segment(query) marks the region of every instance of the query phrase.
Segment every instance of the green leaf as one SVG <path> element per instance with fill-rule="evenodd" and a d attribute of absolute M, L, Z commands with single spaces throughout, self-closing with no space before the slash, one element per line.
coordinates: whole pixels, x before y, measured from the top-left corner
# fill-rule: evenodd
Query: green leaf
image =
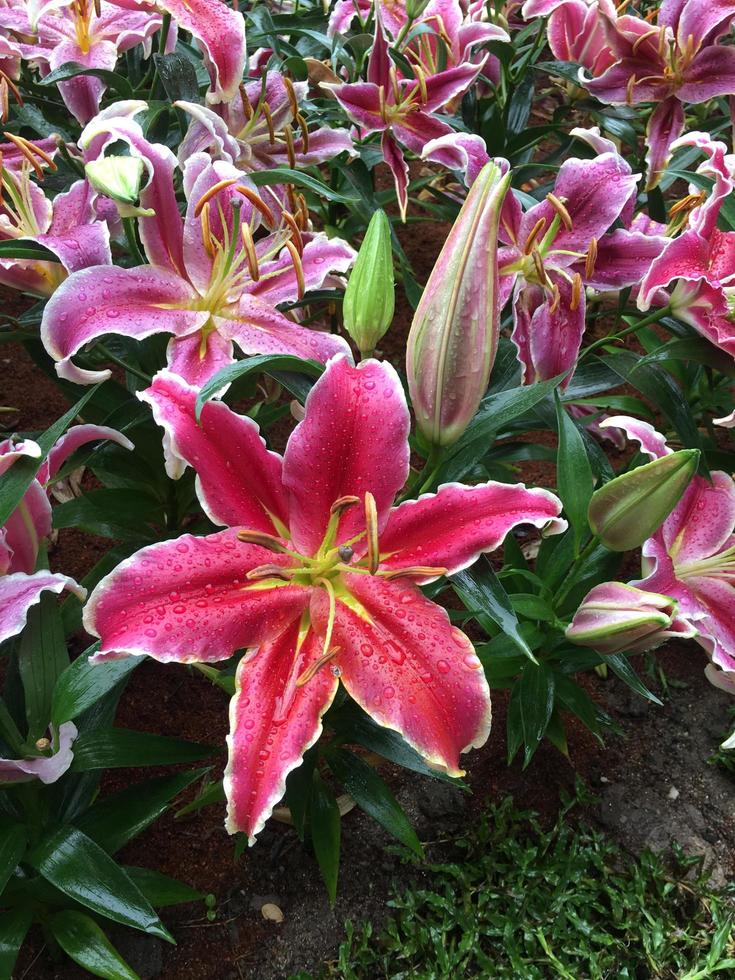
<path fill-rule="evenodd" d="M 34 742 L 44 734 L 49 724 L 54 688 L 58 678 L 68 665 L 69 660 L 56 596 L 47 593 L 41 596 L 40 601 L 28 612 L 27 623 L 18 644 L 18 667 L 23 686 L 28 727 L 28 740 Z"/>
<path fill-rule="evenodd" d="M 618 677 L 630 688 L 645 698 L 662 707 L 663 705 L 662 701 L 652 692 L 646 687 L 638 676 L 627 658 L 621 654 L 606 655 L 603 660 Z"/>
<path fill-rule="evenodd" d="M 99 845 L 75 827 L 63 827 L 36 847 L 28 856 L 29 863 L 48 881 L 66 895 L 99 914 L 112 920 L 172 942 L 173 940 L 148 902 L 121 868 Z"/>
<path fill-rule="evenodd" d="M 125 870 L 129 877 L 155 909 L 202 900 L 205 896 L 186 884 L 152 869 L 126 866 Z"/>
<path fill-rule="evenodd" d="M 301 841 L 304 842 L 311 797 L 311 792 L 314 770 L 318 757 L 318 750 L 314 747 L 305 753 L 302 763 L 288 775 L 286 783 L 286 802 L 290 811 L 294 827 Z"/>
<path fill-rule="evenodd" d="M 331 905 L 335 904 L 340 854 L 341 820 L 338 806 L 334 796 L 316 770 L 312 786 L 311 811 L 311 836 L 314 850 L 327 891 Z"/>
<path fill-rule="evenodd" d="M 54 938 L 72 960 L 93 975 L 108 980 L 140 980 L 139 975 L 132 970 L 113 946 L 99 925 L 88 915 L 80 911 L 69 909 L 53 914 L 48 921 L 49 929 Z"/>
<path fill-rule="evenodd" d="M 249 179 L 257 186 L 265 186 L 285 184 L 292 184 L 314 193 L 320 198 L 336 203 L 351 205 L 360 201 L 356 195 L 341 193 L 330 187 L 321 181 L 303 172 L 284 167 L 279 167 L 274 169 L 254 171 L 248 174 Z"/>
<path fill-rule="evenodd" d="M 25 852 L 27 841 L 27 832 L 24 826 L 16 823 L 9 826 L 5 825 L 0 826 L 0 897 L 8 881 L 18 865 Z"/>
<path fill-rule="evenodd" d="M 20 259 L 32 261 L 45 261 L 59 263 L 60 259 L 53 251 L 31 239 L 17 238 L 0 242 L 0 258 L 7 259 Z"/>
<path fill-rule="evenodd" d="M 33 919 L 32 911 L 26 907 L 17 907 L 3 912 L 0 916 L 0 978 L 11 978 L 20 949 Z"/>
<path fill-rule="evenodd" d="M 554 710 L 555 682 L 554 674 L 544 663 L 537 666 L 527 664 L 520 679 L 513 688 L 511 698 L 517 700 L 521 728 L 525 745 L 524 768 L 528 765 L 546 730 Z"/>
<path fill-rule="evenodd" d="M 96 803 L 75 821 L 76 826 L 109 853 L 113 854 L 150 825 L 167 809 L 173 799 L 188 786 L 203 775 L 208 770 L 200 769 L 190 772 L 178 773 L 172 776 L 160 777 L 142 782 L 111 795 Z"/>
<path fill-rule="evenodd" d="M 86 392 L 79 401 L 38 438 L 37 442 L 41 450 L 41 455 L 38 459 L 27 457 L 19 458 L 7 473 L 3 475 L 0 491 L 0 527 L 4 526 L 20 502 L 49 452 L 90 399 L 94 396 L 100 385 L 95 385 Z"/>
<path fill-rule="evenodd" d="M 163 55 L 158 53 L 153 55 L 154 64 L 167 96 L 171 102 L 183 101 L 195 103 L 199 101 L 199 88 L 195 68 L 189 58 L 176 52 Z"/>
<path fill-rule="evenodd" d="M 215 747 L 165 736 L 133 730 L 113 728 L 82 733 L 74 743 L 74 758 L 71 771 L 81 772 L 97 769 L 105 769 L 167 765 L 197 761 L 218 751 Z"/>
<path fill-rule="evenodd" d="M 449 454 L 440 471 L 438 482 L 448 482 L 460 480 L 490 448 L 497 434 L 511 421 L 523 415 L 554 391 L 563 375 L 553 379 L 535 384 L 508 389 L 488 395 L 482 401 L 474 418 L 456 444 L 449 450 Z"/>
<path fill-rule="evenodd" d="M 104 81 L 109 88 L 119 94 L 122 100 L 134 100 L 134 92 L 127 79 L 113 71 L 97 68 L 90 68 L 70 60 L 42 78 L 37 79 L 36 84 L 43 86 L 57 85 L 60 81 L 65 81 L 80 76 L 89 76 L 96 77 Z"/>
<path fill-rule="evenodd" d="M 153 527 L 164 523 L 164 510 L 161 503 L 137 490 L 119 489 L 100 489 L 85 492 L 83 496 L 70 500 L 55 507 L 53 513 L 53 525 L 55 529 L 74 528 L 88 533 L 123 541 L 141 542 L 159 539 Z"/>
<path fill-rule="evenodd" d="M 337 748 L 328 752 L 327 757 L 328 764 L 339 781 L 361 809 L 375 820 L 386 830 L 403 844 L 421 857 L 423 849 L 414 829 L 409 822 L 403 810 L 386 784 L 373 767 L 357 756 L 343 749 Z"/>
<path fill-rule="evenodd" d="M 270 373 L 277 370 L 298 372 L 314 378 L 320 377 L 324 370 L 324 366 L 315 361 L 304 359 L 289 355 L 260 355 L 238 361 L 218 371 L 202 388 L 197 398 L 195 410 L 197 421 L 199 420 L 204 404 L 215 395 L 224 387 L 239 378 L 252 373 Z"/>
<path fill-rule="evenodd" d="M 484 614 L 490 617 L 513 642 L 524 655 L 535 664 L 537 660 L 519 631 L 519 622 L 509 597 L 493 569 L 487 562 L 478 562 L 472 568 L 458 573 L 450 577 L 450 581 L 455 591 L 470 612 Z"/>
<path fill-rule="evenodd" d="M 407 769 L 438 780 L 450 782 L 454 785 L 462 785 L 459 780 L 429 767 L 425 761 L 405 740 L 399 733 L 377 724 L 354 702 L 346 701 L 342 706 L 329 712 L 326 719 L 329 726 L 351 743 L 358 744 L 382 756 L 397 765 Z"/>
<path fill-rule="evenodd" d="M 582 536 L 587 527 L 587 511 L 594 487 L 593 476 L 585 443 L 577 426 L 567 414 L 557 393 L 555 396 L 559 442 L 557 462 L 557 480 L 558 492 L 564 506 L 565 513 L 574 532 L 575 554 L 577 553 Z"/>
<path fill-rule="evenodd" d="M 58 679 L 54 690 L 51 711 L 51 718 L 56 727 L 71 720 L 96 703 L 132 672 L 141 663 L 142 657 L 129 657 L 118 660 L 106 661 L 93 666 L 88 660 L 98 647 L 98 643 L 94 643 L 66 668 Z"/>

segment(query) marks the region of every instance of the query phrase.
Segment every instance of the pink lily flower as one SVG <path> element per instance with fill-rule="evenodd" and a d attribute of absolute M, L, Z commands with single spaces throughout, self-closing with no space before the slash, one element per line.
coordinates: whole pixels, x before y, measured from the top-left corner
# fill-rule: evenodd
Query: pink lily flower
<path fill-rule="evenodd" d="M 302 231 L 293 215 L 274 228 L 275 218 L 245 175 L 227 161 L 213 161 L 203 152 L 189 158 L 182 174 L 188 205 L 183 220 L 179 213 L 173 181 L 176 159 L 167 147 L 147 142 L 133 116 L 142 103 L 123 103 L 118 109 L 128 115 L 102 114 L 85 129 L 78 143 L 88 157 L 99 156 L 112 141 L 123 139 L 145 164 L 151 179 L 140 195 L 141 206 L 154 212 L 139 219 L 140 236 L 150 264 L 131 268 L 110 267 L 85 269 L 74 274 L 58 289 L 45 308 L 41 328 L 42 341 L 57 364 L 58 376 L 86 384 L 109 377 L 110 371 L 84 371 L 70 359 L 85 343 L 112 332 L 140 339 L 159 333 L 173 334 L 167 353 L 169 368 L 199 386 L 234 359 L 234 344 L 245 353 L 285 353 L 326 362 L 334 353 L 350 350 L 342 338 L 305 327 L 287 318 L 276 306 L 300 298 L 306 291 L 320 288 L 331 273 L 344 273 L 354 261 L 355 252 L 345 241 Z M 265 237 L 253 239 L 262 222 L 272 225 Z"/>
<path fill-rule="evenodd" d="M 617 61 L 608 41 L 607 34 L 600 9 L 614 16 L 614 6 L 606 4 L 598 4 L 597 0 L 527 0 L 522 9 L 522 16 L 526 19 L 539 16 L 548 16 L 547 29 L 547 38 L 550 49 L 557 60 L 579 64 L 596 78 Z"/>
<path fill-rule="evenodd" d="M 50 261 L 0 258 L 0 283 L 39 296 L 50 296 L 68 275 L 84 268 L 111 264 L 109 230 L 106 222 L 98 220 L 96 208 L 97 196 L 86 180 L 75 181 L 69 189 L 50 200 L 39 185 L 30 180 L 32 168 L 42 178 L 41 163 L 51 162 L 51 157 L 42 149 L 25 141 L 19 141 L 26 153 L 21 162 L 16 162 L 17 169 L 8 169 L 4 154 L 0 168 L 0 183 L 2 190 L 0 209 L 0 241 L 19 239 L 35 242 L 46 247 L 58 257 L 59 263 Z"/>
<path fill-rule="evenodd" d="M 638 282 L 667 240 L 625 228 L 609 231 L 619 218 L 629 225 L 638 179 L 610 141 L 600 137 L 597 131 L 573 130 L 573 134 L 590 141 L 599 153 L 594 159 L 568 158 L 560 167 L 552 193 L 523 214 L 516 199 L 509 194 L 501 230 L 509 244 L 498 251 L 501 303 L 513 295 L 514 326 L 512 336 L 523 370 L 524 383 L 549 379 L 574 368 L 585 328 L 586 288 L 601 291 L 617 290 Z"/>
<path fill-rule="evenodd" d="M 682 132 L 684 125 L 684 104 L 704 102 L 735 91 L 735 48 L 719 43 L 730 30 L 735 14 L 735 2 L 712 3 L 708 0 L 664 0 L 660 7 L 656 24 L 631 15 L 617 16 L 611 7 L 601 7 L 601 14 L 610 46 L 616 57 L 616 62 L 597 77 L 581 79 L 586 88 L 601 101 L 613 104 L 656 103 L 647 131 L 648 157 L 648 189 L 657 185 L 669 158 L 671 144 Z"/>
<path fill-rule="evenodd" d="M 341 84 L 323 82 L 321 87 L 332 92 L 348 115 L 357 125 L 363 135 L 381 132 L 383 158 L 393 174 L 401 216 L 405 220 L 408 201 L 407 194 L 409 171 L 403 147 L 420 156 L 427 142 L 454 132 L 452 128 L 433 114 L 467 91 L 482 70 L 483 64 L 465 62 L 428 77 L 420 65 L 414 64 L 415 79 L 399 78 L 389 56 L 388 42 L 379 17 L 376 21 L 375 39 L 368 62 L 367 81 Z"/>
<path fill-rule="evenodd" d="M 107 0 L 99 0 L 98 11 L 94 0 L 50 0 L 50 2 L 0 8 L 0 30 L 5 36 L 18 41 L 24 59 L 39 67 L 44 75 L 69 62 L 75 62 L 89 68 L 114 70 L 119 55 L 140 43 L 144 43 L 161 27 L 162 19 L 158 14 L 136 9 L 129 10 Z M 79 76 L 58 84 L 60 93 L 70 111 L 83 126 L 99 109 L 100 100 L 106 89 L 106 84 L 95 76 Z"/>
<path fill-rule="evenodd" d="M 71 428 L 54 446 L 19 504 L 0 531 L 0 643 L 20 632 L 25 624 L 28 610 L 39 601 L 42 593 L 47 590 L 59 595 L 65 588 L 84 599 L 86 592 L 72 578 L 45 570 L 35 571 L 40 542 L 52 532 L 52 513 L 45 486 L 51 482 L 64 462 L 74 451 L 90 441 L 108 439 L 128 449 L 134 448 L 128 439 L 116 431 L 107 427 L 92 425 L 80 425 Z M 40 458 L 42 449 L 34 442 L 28 439 L 17 443 L 7 440 L 0 442 L 0 477 L 21 457 Z"/>
<path fill-rule="evenodd" d="M 192 117 L 192 122 L 179 150 L 179 160 L 182 166 L 192 154 L 206 150 L 216 159 L 224 160 L 247 172 L 284 167 L 296 168 L 322 163 L 346 151 L 351 156 L 355 155 L 352 138 L 346 130 L 321 127 L 311 132 L 299 108 L 308 91 L 308 82 L 294 82 L 279 72 L 271 71 L 266 74 L 265 85 L 260 79 L 243 85 L 240 98 L 218 105 L 215 110 L 194 103 L 180 102 L 176 104 Z"/>
<path fill-rule="evenodd" d="M 640 286 L 638 305 L 642 311 L 669 302 L 676 316 L 687 323 L 718 347 L 735 356 L 735 326 L 732 313 L 735 296 L 735 232 L 722 232 L 717 227 L 717 220 L 723 202 L 735 186 L 735 157 L 729 154 L 724 143 L 712 140 L 707 133 L 691 133 L 675 142 L 672 147 L 697 146 L 706 153 L 707 159 L 697 168 L 697 172 L 715 180 L 712 190 L 707 197 L 697 187 L 690 187 L 690 196 L 680 203 L 686 206 L 695 205 L 689 214 L 686 230 L 677 237 L 669 240 L 660 255 L 653 261 Z M 672 283 L 676 283 L 669 296 L 667 291 Z"/>
<path fill-rule="evenodd" d="M 697 641 L 705 650 L 710 660 L 707 675 L 710 680 L 735 692 L 735 516 L 735 481 L 723 471 L 713 471 L 711 483 L 700 475 L 693 478 L 680 501 L 661 527 L 642 547 L 644 579 L 631 584 L 647 591 L 669 596 L 677 600 L 679 613 L 695 627 Z M 639 442 L 642 451 L 653 460 L 672 453 L 662 435 L 649 424 L 627 416 L 615 416 L 604 421 L 601 426 L 622 429 L 628 437 Z"/>
<path fill-rule="evenodd" d="M 164 429 L 170 474 L 192 464 L 197 473 L 197 491 L 207 516 L 229 529 L 200 538 L 189 535 L 152 545 L 120 564 L 94 591 L 85 609 L 85 629 L 102 640 L 96 662 L 128 655 L 148 655 L 162 662 L 217 662 L 249 647 L 237 670 L 236 691 L 230 710 L 229 760 L 225 775 L 229 832 L 243 830 L 252 842 L 284 791 L 286 777 L 321 733 L 322 719 L 340 684 L 378 723 L 399 732 L 433 767 L 459 776 L 459 754 L 485 742 L 491 722 L 488 685 L 469 638 L 450 624 L 445 611 L 425 598 L 417 586 L 469 566 L 482 552 L 495 550 L 511 528 L 525 522 L 557 534 L 566 524 L 558 518 L 561 502 L 549 491 L 491 482 L 474 487 L 452 484 L 396 507 L 390 506 L 409 474 L 409 415 L 399 378 L 389 364 L 367 359 L 354 368 L 344 355 L 332 359 L 306 401 L 305 418 L 292 433 L 283 457 L 266 449 L 256 425 L 221 402 L 206 402 L 198 424 L 195 417 L 196 389 L 164 370 L 142 396 Z"/>
<path fill-rule="evenodd" d="M 57 746 L 54 750 L 52 741 L 48 739 L 41 739 L 38 746 L 39 755 L 20 759 L 0 759 L 0 786 L 30 781 L 37 779 L 46 784 L 54 783 L 69 769 L 73 760 L 72 746 L 78 734 L 76 726 L 71 721 L 59 726 L 58 732 L 51 731 Z M 50 750 L 52 754 L 44 754 Z"/>

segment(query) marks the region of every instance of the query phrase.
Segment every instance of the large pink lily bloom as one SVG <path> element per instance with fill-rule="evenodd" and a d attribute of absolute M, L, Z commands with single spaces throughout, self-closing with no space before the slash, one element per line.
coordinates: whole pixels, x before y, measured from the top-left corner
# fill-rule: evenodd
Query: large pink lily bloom
<path fill-rule="evenodd" d="M 735 533 L 735 481 L 723 471 L 713 471 L 711 482 L 699 475 L 693 478 L 680 501 L 658 531 L 644 543 L 642 550 L 644 578 L 631 584 L 647 591 L 667 595 L 677 600 L 679 613 L 697 629 L 696 638 L 711 660 L 706 674 L 713 682 L 735 693 Z M 648 423 L 626 416 L 615 416 L 603 421 L 602 426 L 620 429 L 640 444 L 642 451 L 653 460 L 672 453 L 661 434 Z"/>
<path fill-rule="evenodd" d="M 69 62 L 75 62 L 87 68 L 114 70 L 119 55 L 140 43 L 145 42 L 161 27 L 161 16 L 149 10 L 125 9 L 116 3 L 100 0 L 98 14 L 94 0 L 50 0 L 47 2 L 0 8 L 0 31 L 9 38 L 18 40 L 24 59 L 39 67 L 43 73 L 54 70 Z M 59 83 L 59 92 L 70 111 L 83 126 L 96 114 L 107 85 L 101 79 L 91 76 L 79 76 Z"/>
<path fill-rule="evenodd" d="M 73 761 L 72 746 L 78 735 L 77 727 L 71 721 L 59 726 L 58 732 L 52 729 L 53 740 L 43 739 L 38 748 L 38 754 L 20 759 L 8 759 L 0 758 L 0 786 L 31 781 L 37 779 L 45 784 L 54 783 L 68 770 Z"/>
<path fill-rule="evenodd" d="M 699 103 L 735 92 L 735 47 L 719 43 L 730 31 L 735 15 L 735 2 L 731 0 L 715 3 L 710 0 L 664 0 L 660 7 L 656 24 L 631 15 L 617 16 L 611 4 L 600 5 L 600 14 L 606 30 L 609 44 L 616 57 L 615 63 L 596 78 L 583 78 L 584 86 L 601 101 L 616 104 L 656 103 L 647 131 L 648 157 L 648 188 L 656 186 L 669 158 L 671 144 L 682 132 L 684 125 L 684 104 Z"/>
<path fill-rule="evenodd" d="M 690 201 L 697 205 L 689 213 L 686 230 L 676 238 L 670 239 L 662 252 L 652 263 L 641 283 L 638 299 L 638 307 L 644 311 L 655 305 L 670 304 L 675 315 L 692 326 L 715 345 L 735 357 L 735 325 L 732 312 L 735 293 L 735 232 L 722 232 L 716 226 L 722 204 L 735 187 L 735 157 L 729 154 L 724 143 L 712 140 L 707 133 L 692 133 L 678 140 L 673 147 L 696 146 L 705 152 L 707 158 L 696 170 L 714 181 L 711 192 L 706 197 L 697 187 L 691 187 Z"/>
<path fill-rule="evenodd" d="M 321 733 L 322 719 L 340 684 L 378 723 L 399 732 L 435 768 L 459 776 L 459 754 L 485 742 L 491 722 L 488 685 L 469 639 L 451 624 L 445 611 L 425 598 L 417 586 L 469 566 L 481 553 L 495 549 L 514 526 L 528 523 L 557 534 L 562 528 L 559 500 L 548 491 L 492 482 L 473 487 L 451 484 L 393 508 L 392 503 L 409 474 L 409 414 L 399 379 L 391 365 L 368 359 L 354 368 L 344 355 L 332 359 L 306 401 L 305 418 L 292 433 L 283 457 L 266 449 L 254 422 L 216 401 L 205 403 L 199 424 L 195 417 L 196 390 L 171 373 L 161 372 L 143 395 L 165 433 L 169 470 L 175 476 L 188 464 L 197 470 L 197 493 L 210 520 L 229 529 L 200 538 L 189 535 L 147 547 L 120 565 L 94 590 L 85 610 L 86 630 L 102 639 L 96 662 L 127 655 L 148 655 L 162 662 L 217 662 L 249 647 L 239 666 L 230 714 L 229 759 L 225 777 L 229 831 L 244 831 L 252 842 L 283 793 L 286 777 Z"/>
<path fill-rule="evenodd" d="M 150 181 L 140 194 L 141 207 L 154 212 L 139 219 L 140 234 L 150 265 L 128 268 L 112 267 L 86 269 L 73 275 L 58 289 L 45 308 L 41 328 L 42 341 L 56 362 L 59 376 L 84 384 L 108 378 L 110 371 L 85 371 L 76 366 L 71 358 L 85 344 L 105 334 L 116 333 L 139 339 L 159 333 L 173 334 L 167 353 L 169 367 L 193 384 L 201 385 L 234 359 L 234 344 L 246 354 L 283 353 L 326 362 L 334 353 L 349 350 L 344 339 L 299 325 L 278 310 L 277 305 L 299 299 L 306 291 L 320 288 L 331 273 L 345 272 L 354 261 L 354 250 L 344 241 L 293 229 L 296 222 L 271 227 L 264 237 L 253 239 L 264 221 L 274 221 L 250 180 L 231 164 L 198 152 L 187 160 L 182 176 L 188 204 L 184 218 L 179 215 L 173 180 L 176 159 L 167 147 L 148 142 L 133 117 L 141 103 L 122 103 L 119 116 L 104 113 L 85 129 L 79 142 L 87 158 L 102 154 L 107 145 L 121 138 L 147 167 Z"/>
<path fill-rule="evenodd" d="M 58 257 L 58 263 L 51 261 L 0 258 L 0 283 L 39 296 L 50 296 L 68 275 L 84 268 L 111 264 L 109 230 L 106 222 L 99 220 L 96 208 L 97 196 L 86 180 L 76 181 L 69 189 L 50 200 L 39 185 L 31 181 L 31 165 L 25 158 L 15 171 L 0 167 L 0 182 L 2 186 L 2 202 L 0 206 L 0 241 L 20 239 L 33 241 L 46 247 Z"/>
<path fill-rule="evenodd" d="M 367 81 L 352 83 L 322 83 L 322 87 L 331 91 L 350 118 L 355 122 L 363 136 L 382 132 L 381 145 L 384 159 L 393 174 L 401 217 L 405 220 L 408 202 L 409 171 L 404 148 L 419 156 L 428 142 L 453 133 L 453 128 L 433 114 L 467 91 L 482 70 L 484 60 L 479 63 L 463 62 L 429 77 L 420 66 L 414 65 L 416 77 L 411 79 L 400 78 L 391 61 L 387 39 L 381 20 L 377 18 L 374 44 L 368 62 Z"/>
<path fill-rule="evenodd" d="M 612 144 L 595 130 L 573 130 L 573 134 L 592 143 L 598 153 L 594 159 L 568 158 L 560 167 L 553 190 L 545 199 L 522 214 L 518 201 L 509 194 L 500 232 L 510 244 L 498 251 L 501 303 L 513 295 L 514 326 L 512 336 L 523 370 L 524 383 L 545 380 L 570 371 L 576 362 L 585 328 L 586 288 L 603 292 L 627 287 L 639 281 L 667 240 L 629 229 L 638 177 Z M 626 227 L 609 230 L 620 218 Z"/>
<path fill-rule="evenodd" d="M 72 428 L 56 443 L 20 502 L 0 531 L 0 643 L 20 632 L 25 624 L 29 609 L 38 602 L 44 590 L 57 594 L 65 590 L 73 591 L 82 600 L 87 592 L 72 579 L 61 574 L 35 570 L 41 541 L 52 532 L 52 513 L 45 486 L 52 481 L 65 461 L 75 451 L 87 442 L 102 439 L 111 440 L 128 449 L 133 449 L 132 443 L 117 431 L 104 426 L 80 425 Z M 7 440 L 0 442 L 0 478 L 22 457 L 40 458 L 41 450 L 37 443 L 27 440 L 17 443 Z"/>

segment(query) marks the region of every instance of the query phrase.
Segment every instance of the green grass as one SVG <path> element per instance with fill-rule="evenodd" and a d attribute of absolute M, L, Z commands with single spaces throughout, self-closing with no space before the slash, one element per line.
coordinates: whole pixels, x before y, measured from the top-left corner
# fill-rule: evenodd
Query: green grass
<path fill-rule="evenodd" d="M 518 812 L 509 800 L 491 810 L 464 836 L 428 848 L 435 860 L 421 868 L 429 882 L 394 895 L 389 904 L 393 911 L 385 927 L 377 933 L 369 923 L 348 924 L 337 962 L 329 965 L 319 976 L 358 980 L 401 980 L 452 980 L 469 977 L 527 980 L 603 978 L 676 978 L 680 980 L 735 977 L 735 937 L 732 932 L 735 889 L 717 894 L 709 886 L 699 864 L 676 851 L 672 866 L 648 851 L 636 860 L 599 832 L 570 819 L 568 802 L 551 831 L 544 831 L 533 814 Z M 303 972 L 291 980 L 315 980 Z"/>

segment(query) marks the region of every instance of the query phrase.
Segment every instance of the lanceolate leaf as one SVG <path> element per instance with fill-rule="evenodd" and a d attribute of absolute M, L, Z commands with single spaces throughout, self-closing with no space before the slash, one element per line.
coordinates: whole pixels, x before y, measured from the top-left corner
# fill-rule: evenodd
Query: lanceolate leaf
<path fill-rule="evenodd" d="M 312 786 L 311 811 L 311 836 L 315 854 L 322 874 L 331 904 L 335 902 L 339 868 L 340 850 L 341 820 L 338 805 L 332 792 L 324 782 L 318 772 L 315 772 Z"/>
<path fill-rule="evenodd" d="M 199 420 L 204 404 L 223 388 L 239 378 L 249 374 L 268 373 L 279 371 L 298 372 L 317 379 L 322 374 L 324 369 L 322 365 L 315 361 L 301 359 L 297 357 L 288 355 L 260 355 L 238 361 L 221 369 L 208 381 L 203 385 L 196 402 L 196 416 Z"/>
<path fill-rule="evenodd" d="M 35 741 L 45 733 L 49 723 L 55 684 L 60 675 L 68 665 L 69 661 L 58 604 L 53 596 L 47 594 L 41 597 L 40 602 L 28 612 L 27 624 L 18 645 L 18 668 L 23 685 L 29 741 Z"/>
<path fill-rule="evenodd" d="M 29 856 L 29 862 L 44 878 L 69 897 L 105 917 L 172 942 L 173 940 L 148 902 L 122 869 L 102 848 L 78 829 L 65 827 L 39 844 Z"/>
<path fill-rule="evenodd" d="M 58 679 L 54 690 L 51 714 L 52 722 L 58 726 L 75 718 L 98 701 L 131 673 L 141 663 L 141 658 L 132 657 L 105 662 L 94 666 L 89 663 L 89 658 L 97 649 L 99 643 L 95 643 L 67 667 Z"/>
<path fill-rule="evenodd" d="M 372 766 L 359 757 L 342 749 L 335 749 L 329 752 L 327 759 L 330 767 L 339 781 L 361 809 L 365 811 L 399 841 L 419 855 L 423 853 L 421 843 L 402 809 L 388 787 Z"/>
<path fill-rule="evenodd" d="M 84 733 L 75 741 L 72 771 L 80 772 L 88 770 L 175 764 L 197 761 L 217 751 L 214 747 L 202 744 L 140 731 L 115 728 Z"/>
<path fill-rule="evenodd" d="M 49 928 L 54 938 L 71 959 L 90 973 L 105 980 L 139 980 L 138 974 L 133 971 L 113 946 L 99 925 L 88 914 L 75 910 L 69 909 L 53 914 L 49 920 Z"/>
<path fill-rule="evenodd" d="M 12 977 L 18 954 L 33 919 L 33 914 L 30 908 L 24 906 L 10 909 L 2 912 L 0 916 L 0 977 L 5 978 Z"/>
<path fill-rule="evenodd" d="M 576 553 L 583 533 L 587 528 L 587 510 L 593 491 L 593 476 L 584 440 L 576 425 L 567 414 L 557 394 L 556 398 L 557 420 L 559 441 L 557 463 L 557 481 L 559 494 L 563 503 L 565 512 L 574 532 Z"/>
<path fill-rule="evenodd" d="M 532 651 L 519 632 L 519 622 L 510 600 L 502 584 L 490 565 L 484 562 L 478 562 L 474 567 L 451 576 L 452 585 L 467 609 L 474 613 L 486 614 L 513 642 L 523 654 L 533 662 L 537 662 Z"/>
<path fill-rule="evenodd" d="M 0 827 L 0 897 L 7 882 L 15 870 L 25 852 L 27 841 L 27 835 L 26 828 L 20 824 L 7 825 L 3 823 Z"/>

